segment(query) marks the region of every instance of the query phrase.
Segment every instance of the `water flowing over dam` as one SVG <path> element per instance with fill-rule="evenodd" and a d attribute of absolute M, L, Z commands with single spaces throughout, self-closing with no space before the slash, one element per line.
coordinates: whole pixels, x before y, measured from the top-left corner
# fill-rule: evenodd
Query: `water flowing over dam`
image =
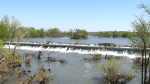
<path fill-rule="evenodd" d="M 140 57 L 138 53 L 133 53 L 139 51 L 139 49 L 127 46 L 110 46 L 112 45 L 108 46 L 101 45 L 91 44 L 68 44 L 52 43 L 39 43 L 23 42 L 13 42 L 11 43 L 5 43 L 5 48 L 11 48 L 11 49 L 15 48 L 15 44 L 16 46 L 17 44 L 16 49 L 22 50 L 37 51 L 51 51 L 55 52 L 68 53 L 72 53 L 87 54 L 100 54 L 104 56 L 115 56 L 124 57 L 128 57 L 132 59 L 138 57 Z"/>

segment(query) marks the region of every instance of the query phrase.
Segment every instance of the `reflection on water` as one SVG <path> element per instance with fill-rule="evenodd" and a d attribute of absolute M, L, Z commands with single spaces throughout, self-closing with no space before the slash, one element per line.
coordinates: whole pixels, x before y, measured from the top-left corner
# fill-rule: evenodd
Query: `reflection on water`
<path fill-rule="evenodd" d="M 38 53 L 37 51 L 30 52 L 28 51 L 17 51 L 23 56 L 22 59 L 25 60 L 26 53 L 28 53 L 32 54 L 33 58 L 32 57 L 32 62 L 31 66 L 26 66 L 28 65 L 23 64 L 22 68 L 25 68 L 27 70 L 31 70 L 32 75 L 33 74 L 37 71 L 39 67 L 43 66 L 44 68 L 48 69 L 50 68 L 52 73 L 51 74 L 53 78 L 52 83 L 50 84 L 103 84 L 103 80 L 102 79 L 103 74 L 100 68 L 101 64 L 106 63 L 104 62 L 108 61 L 103 59 L 97 62 L 89 62 L 82 59 L 86 58 L 91 56 L 89 55 L 84 55 L 73 53 L 69 53 L 65 54 L 65 53 L 52 52 L 48 52 L 44 51 L 41 55 L 42 55 L 40 60 L 37 59 Z M 125 73 L 131 70 L 132 65 L 132 61 L 130 59 L 126 58 L 122 59 L 119 59 L 122 66 L 122 68 L 121 70 Z M 48 56 L 58 59 L 62 59 L 66 60 L 66 63 L 62 63 L 62 64 L 58 62 L 49 62 L 47 61 L 47 57 L 50 57 Z M 128 83 L 131 84 L 139 84 L 140 82 L 139 77 L 138 75 L 135 79 Z"/>

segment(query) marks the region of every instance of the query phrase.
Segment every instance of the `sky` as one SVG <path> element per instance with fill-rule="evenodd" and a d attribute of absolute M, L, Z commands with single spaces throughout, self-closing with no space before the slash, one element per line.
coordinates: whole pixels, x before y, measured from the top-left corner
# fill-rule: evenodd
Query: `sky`
<path fill-rule="evenodd" d="M 85 29 L 89 31 L 131 31 L 132 29 L 132 24 L 131 24 L 136 18 L 136 16 L 141 16 L 143 12 L 142 10 L 138 8 L 138 5 L 142 3 L 150 5 L 150 0 L 0 0 L 0 17 L 5 16 L 3 15 L 13 16 L 19 20 L 24 26 L 32 26 L 38 28 L 42 28 L 46 29 L 54 27 L 57 27 L 61 29 L 59 30 L 66 31 L 72 29 L 80 28 L 81 29 Z"/>

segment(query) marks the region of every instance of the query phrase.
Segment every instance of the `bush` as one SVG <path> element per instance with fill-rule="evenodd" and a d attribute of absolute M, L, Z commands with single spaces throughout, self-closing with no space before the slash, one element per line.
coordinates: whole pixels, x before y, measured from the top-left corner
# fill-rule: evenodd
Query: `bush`
<path fill-rule="evenodd" d="M 132 80 L 134 76 L 133 75 L 132 73 L 125 74 L 121 74 L 120 70 L 121 66 L 119 62 L 118 61 L 114 59 L 112 59 L 108 60 L 104 65 L 103 63 L 102 69 L 104 73 L 104 77 L 105 81 L 106 84 L 121 84 L 119 83 L 123 84 L 122 83 L 124 84 L 128 81 Z"/>
<path fill-rule="evenodd" d="M 101 60 L 101 54 L 97 54 L 93 56 L 91 57 L 93 58 L 84 58 L 85 61 L 97 61 Z"/>
<path fill-rule="evenodd" d="M 101 59 L 101 54 L 98 54 L 94 55 L 92 59 L 96 61 Z"/>
<path fill-rule="evenodd" d="M 15 74 L 14 70 L 17 68 L 20 68 L 21 62 L 20 57 L 15 55 L 14 57 L 10 52 L 7 52 L 9 51 L 1 48 L 0 51 L 0 83 L 5 81 L 9 79 L 9 78 L 13 76 L 12 74 Z"/>
<path fill-rule="evenodd" d="M 33 77 L 32 83 L 33 81 L 33 83 L 42 84 L 48 84 L 49 80 L 49 78 L 48 71 L 46 69 L 42 68 L 40 68 L 38 72 L 39 73 L 36 73 Z"/>

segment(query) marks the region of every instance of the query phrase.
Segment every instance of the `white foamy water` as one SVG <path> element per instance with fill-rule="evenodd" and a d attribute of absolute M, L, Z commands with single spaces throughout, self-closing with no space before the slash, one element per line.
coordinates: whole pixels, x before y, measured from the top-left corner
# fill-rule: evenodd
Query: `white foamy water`
<path fill-rule="evenodd" d="M 130 54 L 126 52 L 120 53 L 116 52 L 118 51 L 114 51 L 100 50 L 90 50 L 76 49 L 67 49 L 67 47 L 65 48 L 59 48 L 61 47 L 53 48 L 48 47 L 46 48 L 41 47 L 43 46 L 38 47 L 24 46 L 17 46 L 16 49 L 21 50 L 36 51 L 51 51 L 56 52 L 67 53 L 71 53 L 86 54 L 100 54 L 104 56 L 107 56 L 105 55 L 110 56 L 111 55 L 112 56 L 127 57 L 133 59 L 133 58 L 140 57 L 138 54 L 134 53 L 135 54 Z M 12 49 L 16 46 L 12 45 L 5 45 L 4 48 L 10 48 Z"/>

